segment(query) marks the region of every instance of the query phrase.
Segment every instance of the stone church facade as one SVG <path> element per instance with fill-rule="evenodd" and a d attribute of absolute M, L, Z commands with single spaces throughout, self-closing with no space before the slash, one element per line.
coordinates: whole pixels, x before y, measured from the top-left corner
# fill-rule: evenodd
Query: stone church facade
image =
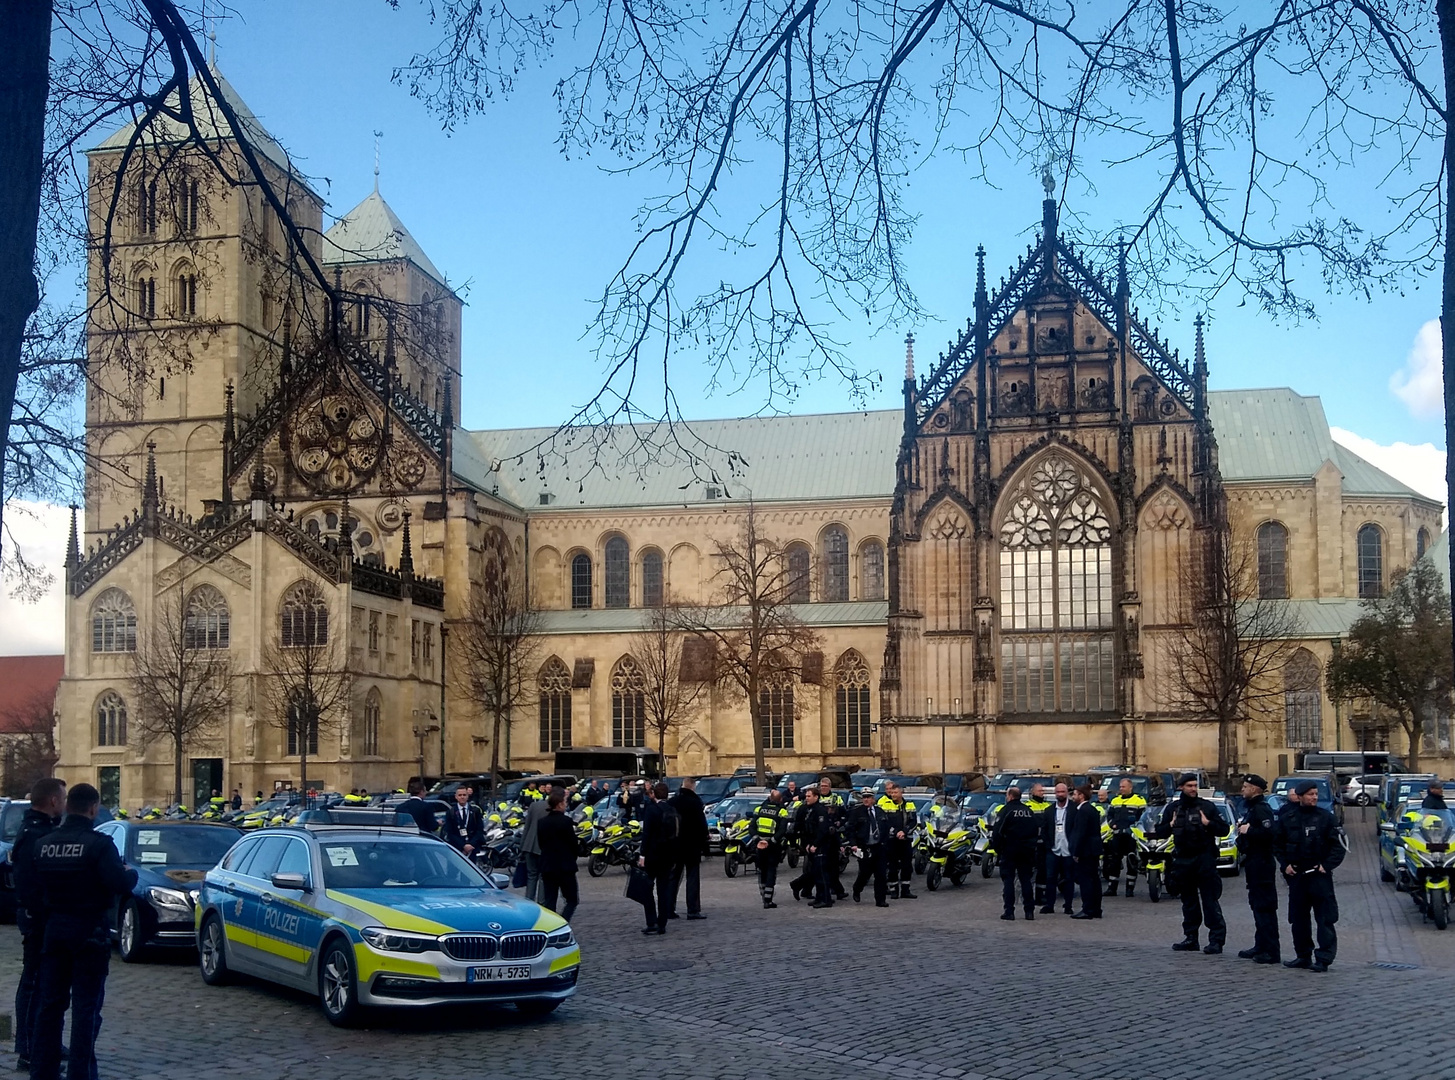
<path fill-rule="evenodd" d="M 166 742 L 144 743 L 132 677 L 136 656 L 174 613 L 188 646 L 229 657 L 232 689 L 226 717 L 188 740 L 186 772 L 196 790 L 267 790 L 308 777 L 332 788 L 399 786 L 410 774 L 481 770 L 491 761 L 491 725 L 459 676 L 457 646 L 473 587 L 502 569 L 524 582 L 542 623 L 530 703 L 515 713 L 499 748 L 511 767 L 548 769 L 559 746 L 651 744 L 641 710 L 642 675 L 629 655 L 656 605 L 712 601 L 720 586 L 716 544 L 734 536 L 749 505 L 796 575 L 794 613 L 818 635 L 818 650 L 770 701 L 767 759 L 777 768 L 880 764 L 910 771 L 1214 764 L 1216 726 L 1177 707 L 1167 657 L 1184 625 L 1199 534 L 1226 521 L 1235 542 L 1257 549 L 1259 588 L 1291 611 L 1300 646 L 1286 665 L 1284 707 L 1241 726 L 1236 756 L 1245 767 L 1278 771 L 1302 748 L 1385 744 L 1388 732 L 1326 699 L 1321 671 L 1364 596 L 1375 595 L 1439 533 L 1441 509 L 1332 441 L 1318 400 L 1285 389 L 1211 392 L 1200 324 L 1189 366 L 1135 312 L 1123 270 L 1105 282 L 1060 234 L 1053 202 L 1044 206 L 1041 240 L 992 294 L 983 261 L 967 328 L 921 379 L 908 352 L 904 410 L 690 423 L 664 446 L 645 431 L 465 430 L 457 425 L 461 390 L 460 300 L 377 190 L 325 231 L 322 202 L 216 71 L 212 72 L 301 230 L 291 238 L 257 189 L 224 185 L 202 155 L 178 192 L 175 177 L 126 176 L 110 262 L 90 269 L 95 310 L 87 339 L 95 383 L 87 401 L 88 484 L 67 557 L 66 674 L 57 697 L 59 770 L 127 806 L 168 798 L 173 766 Z M 666 746 L 673 772 L 723 772 L 753 759 L 745 701 L 709 686 Z M 328 725 L 280 714 L 268 689 L 288 648 L 326 647 L 348 673 L 346 698 Z M 96 230 L 129 132 L 121 130 L 91 153 Z M 288 272 L 290 244 L 304 246 L 342 297 L 333 305 Z M 210 148 L 220 161 L 236 149 L 219 114 Z"/>

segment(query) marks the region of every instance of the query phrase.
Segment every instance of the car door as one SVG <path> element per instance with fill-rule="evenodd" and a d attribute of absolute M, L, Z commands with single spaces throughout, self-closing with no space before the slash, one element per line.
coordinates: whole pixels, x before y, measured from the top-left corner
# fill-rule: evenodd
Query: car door
<path fill-rule="evenodd" d="M 310 986 L 311 963 L 321 936 L 322 916 L 314 913 L 308 902 L 315 881 L 308 844 L 300 837 L 280 837 L 284 841 L 277 860 L 260 886 L 255 928 L 261 961 L 278 981 L 298 986 Z M 303 889 L 283 888 L 273 883 L 274 875 L 301 875 L 307 887 Z"/>
<path fill-rule="evenodd" d="M 229 946 L 248 969 L 263 975 L 270 975 L 272 970 L 264 940 L 258 935 L 259 913 L 263 892 L 271 887 L 269 879 L 286 845 L 288 836 L 267 835 L 258 838 L 254 850 L 238 863 L 237 869 L 230 877 L 231 903 L 224 905 L 224 923 L 228 930 Z"/>
<path fill-rule="evenodd" d="M 96 827 L 96 831 L 104 836 L 114 844 L 124 863 L 126 859 L 126 832 L 125 827 L 115 822 L 108 822 Z M 121 927 L 121 906 L 131 898 L 130 894 L 115 897 L 111 912 L 111 924 L 113 935 Z"/>

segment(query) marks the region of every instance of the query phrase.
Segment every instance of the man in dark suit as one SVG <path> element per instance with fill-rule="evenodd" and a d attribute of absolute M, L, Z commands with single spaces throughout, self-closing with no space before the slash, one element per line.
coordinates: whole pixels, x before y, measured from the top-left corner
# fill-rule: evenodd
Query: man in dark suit
<path fill-rule="evenodd" d="M 468 857 L 484 845 L 483 819 L 479 808 L 469 800 L 473 789 L 461 784 L 456 790 L 444 827 L 444 840 Z"/>
<path fill-rule="evenodd" d="M 409 798 L 396 806 L 396 812 L 408 815 L 414 819 L 421 833 L 433 835 L 437 832 L 437 825 L 433 810 L 424 798 L 425 786 L 422 780 L 414 779 L 408 782 Z"/>
<path fill-rule="evenodd" d="M 650 791 L 650 799 L 643 818 L 641 855 L 638 862 L 653 880 L 655 892 L 655 904 L 650 896 L 643 906 L 647 923 L 643 934 L 665 934 L 667 921 L 671 914 L 673 879 L 679 861 L 681 820 L 676 810 L 668 801 L 668 787 L 659 780 Z"/>
<path fill-rule="evenodd" d="M 863 889 L 872 875 L 876 907 L 887 907 L 887 860 L 886 849 L 889 833 L 889 823 L 884 811 L 876 804 L 873 790 L 867 787 L 861 791 L 861 805 L 854 807 L 848 816 L 848 837 L 850 844 L 859 851 L 859 871 L 851 889 L 855 903 L 860 901 Z"/>
<path fill-rule="evenodd" d="M 540 887 L 540 905 L 554 911 L 558 896 L 564 897 L 566 904 L 562 916 L 569 922 L 580 900 L 577 885 L 577 841 L 573 825 L 564 811 L 565 793 L 557 787 L 552 789 L 546 801 L 547 815 L 539 822 L 537 833 L 539 847 Z"/>
<path fill-rule="evenodd" d="M 685 878 L 687 919 L 698 920 L 705 918 L 701 911 L 700 888 L 700 862 L 709 852 L 709 835 L 703 802 L 695 791 L 695 777 L 685 777 L 677 793 L 667 800 L 676 810 L 680 820 L 680 861 L 675 870 L 672 887 L 671 913 L 675 916 L 678 888 Z"/>
<path fill-rule="evenodd" d="M 1074 873 L 1081 895 L 1081 910 L 1071 917 L 1075 919 L 1102 918 L 1102 892 L 1100 880 L 1100 867 L 1102 850 L 1101 817 L 1092 801 L 1091 785 L 1082 785 L 1071 795 L 1074 805 L 1066 826 L 1068 844 L 1073 862 Z"/>
<path fill-rule="evenodd" d="M 1068 826 L 1074 807 L 1066 783 L 1062 782 L 1055 786 L 1055 800 L 1043 815 L 1043 848 L 1046 852 L 1047 872 L 1047 888 L 1041 913 L 1050 914 L 1054 912 L 1056 896 L 1059 891 L 1064 913 L 1071 914 L 1074 894 L 1074 864 L 1069 849 Z"/>

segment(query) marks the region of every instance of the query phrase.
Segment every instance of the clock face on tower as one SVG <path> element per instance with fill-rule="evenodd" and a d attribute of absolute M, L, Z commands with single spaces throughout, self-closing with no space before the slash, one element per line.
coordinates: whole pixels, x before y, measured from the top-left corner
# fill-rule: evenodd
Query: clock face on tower
<path fill-rule="evenodd" d="M 382 430 L 360 399 L 348 393 L 335 393 L 324 398 L 319 409 L 301 421 L 295 433 L 295 465 L 299 473 L 316 491 L 343 492 L 351 489 L 370 477 L 377 466 L 382 449 Z"/>

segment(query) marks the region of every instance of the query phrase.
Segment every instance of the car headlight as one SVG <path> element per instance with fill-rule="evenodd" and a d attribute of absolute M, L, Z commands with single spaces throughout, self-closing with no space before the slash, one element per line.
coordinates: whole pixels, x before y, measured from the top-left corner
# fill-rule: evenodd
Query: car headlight
<path fill-rule="evenodd" d="M 368 945 L 381 951 L 412 953 L 421 953 L 439 949 L 439 940 L 436 936 L 393 930 L 380 927 L 367 927 L 361 930 L 361 935 Z"/>
<path fill-rule="evenodd" d="M 568 948 L 576 944 L 572 929 L 568 925 L 548 935 L 546 944 L 548 948 Z"/>
<path fill-rule="evenodd" d="M 174 912 L 190 912 L 192 904 L 191 899 L 186 892 L 162 887 L 153 887 L 148 889 L 148 896 L 153 905 L 159 908 Z"/>

